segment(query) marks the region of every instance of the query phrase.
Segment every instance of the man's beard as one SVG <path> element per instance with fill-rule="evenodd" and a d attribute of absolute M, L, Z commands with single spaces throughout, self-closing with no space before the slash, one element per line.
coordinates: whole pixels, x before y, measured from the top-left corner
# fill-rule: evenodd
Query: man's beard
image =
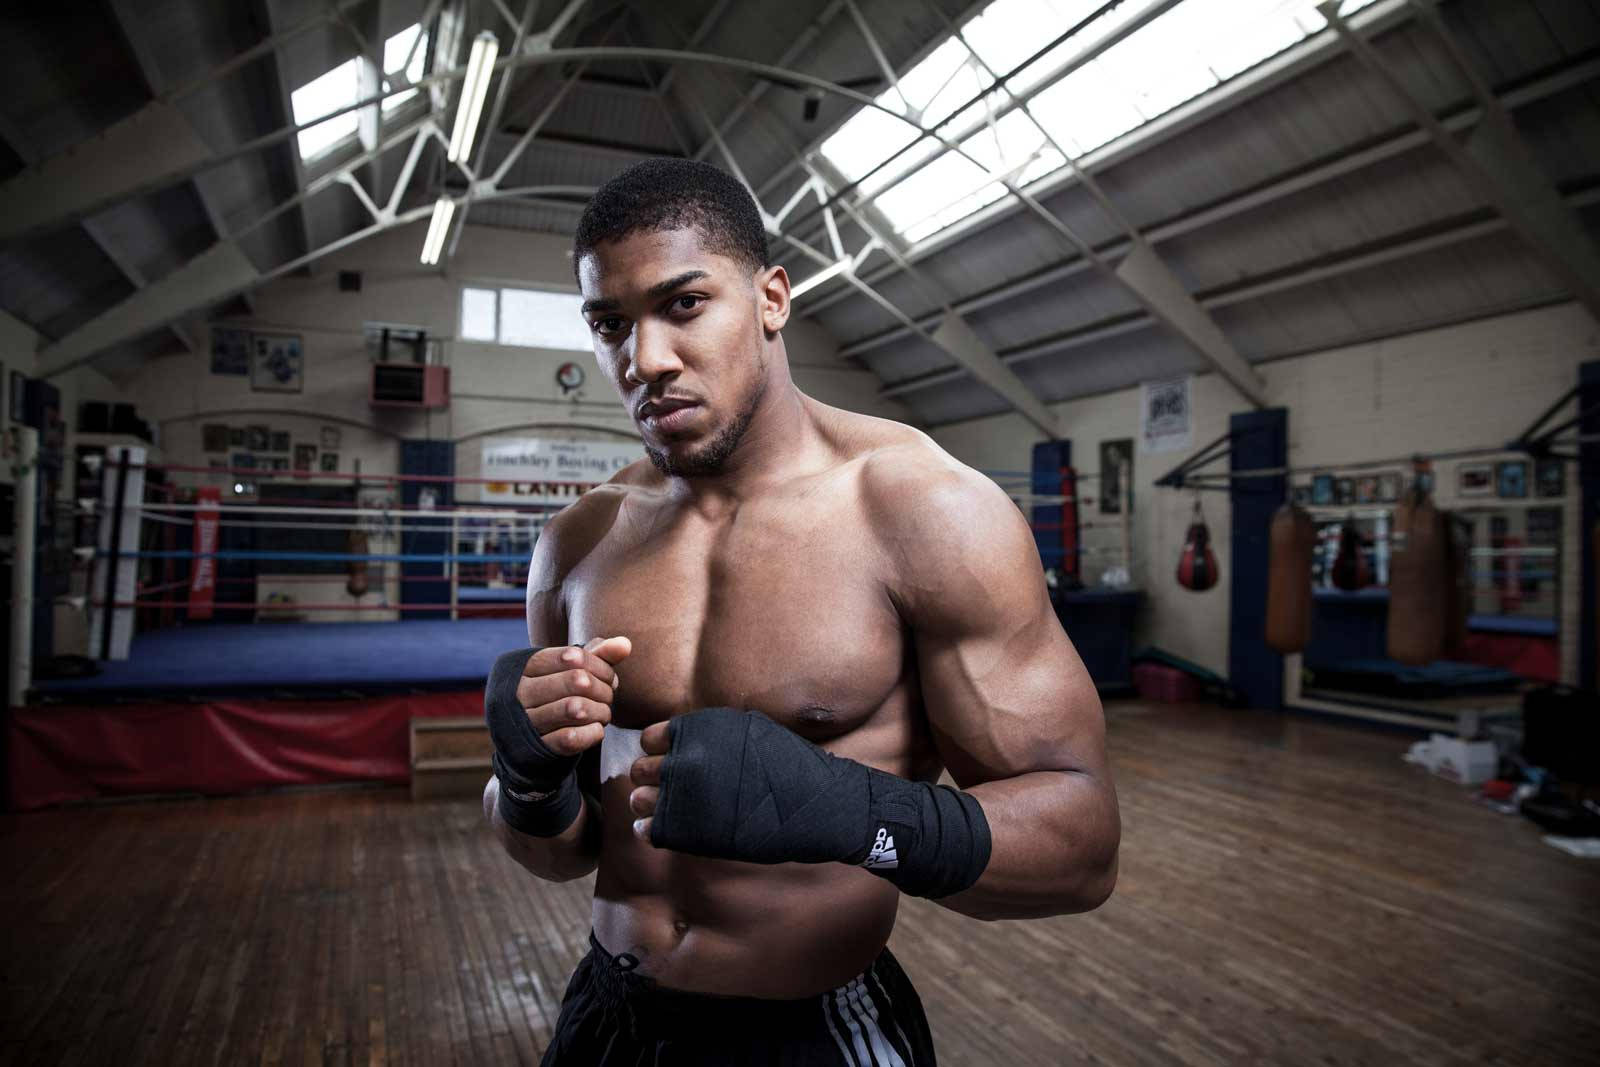
<path fill-rule="evenodd" d="M 646 454 L 659 472 L 666 477 L 704 477 L 718 474 L 737 448 L 748 429 L 765 392 L 766 382 L 764 376 L 746 404 L 728 425 L 719 430 L 710 440 L 688 453 L 676 455 L 664 450 L 645 445 Z"/>

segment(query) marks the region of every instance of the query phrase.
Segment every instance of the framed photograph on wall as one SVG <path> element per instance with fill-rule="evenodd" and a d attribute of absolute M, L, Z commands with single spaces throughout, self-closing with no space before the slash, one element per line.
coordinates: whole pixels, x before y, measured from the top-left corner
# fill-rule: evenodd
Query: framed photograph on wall
<path fill-rule="evenodd" d="M 296 334 L 252 333 L 251 388 L 256 391 L 299 393 L 303 391 L 303 356 L 301 336 Z"/>
<path fill-rule="evenodd" d="M 1356 487 L 1355 492 L 1356 502 L 1362 504 L 1374 503 L 1378 501 L 1378 477 L 1374 475 L 1364 475 L 1356 478 Z"/>
<path fill-rule="evenodd" d="M 246 442 L 246 433 L 243 427 L 230 427 L 228 431 L 228 443 L 231 448 L 243 448 Z"/>
<path fill-rule="evenodd" d="M 1378 477 L 1378 501 L 1388 503 L 1399 501 L 1403 483 L 1401 474 L 1395 470 L 1381 473 Z"/>
<path fill-rule="evenodd" d="M 308 472 L 313 469 L 317 455 L 317 446 L 313 444 L 297 443 L 294 447 L 293 470 L 298 471 Z"/>
<path fill-rule="evenodd" d="M 1099 470 L 1100 474 L 1100 495 L 1099 506 L 1102 514 L 1120 514 L 1124 489 L 1121 479 L 1125 473 L 1128 480 L 1129 501 L 1131 510 L 1131 493 L 1133 473 L 1134 445 L 1132 437 L 1100 442 Z"/>
<path fill-rule="evenodd" d="M 1312 504 L 1318 506 L 1327 506 L 1335 504 L 1335 492 L 1334 477 L 1330 474 L 1315 475 L 1312 482 L 1311 499 Z"/>
<path fill-rule="evenodd" d="M 1536 460 L 1535 471 L 1535 495 L 1541 498 L 1559 498 L 1565 495 L 1566 470 L 1564 460 L 1559 457 L 1548 457 Z"/>
<path fill-rule="evenodd" d="M 1457 467 L 1457 494 L 1462 497 L 1485 496 L 1494 495 L 1493 467 L 1489 463 L 1464 463 Z"/>
<path fill-rule="evenodd" d="M 338 472 L 338 467 L 339 457 L 337 453 L 324 451 L 320 455 L 319 462 L 321 471 L 326 472 Z"/>
<path fill-rule="evenodd" d="M 202 449 L 206 452 L 226 452 L 229 447 L 230 432 L 229 427 L 224 424 L 202 424 Z"/>
<path fill-rule="evenodd" d="M 274 471 L 288 471 L 290 462 L 288 457 L 284 456 L 271 457 L 271 469 Z"/>
<path fill-rule="evenodd" d="M 1355 503 L 1355 479 L 1351 477 L 1341 477 L 1335 479 L 1334 488 L 1335 503 L 1342 506 Z"/>
<path fill-rule="evenodd" d="M 1293 504 L 1302 507 L 1309 505 L 1312 501 L 1312 487 L 1308 484 L 1298 484 L 1291 487 L 1291 500 Z"/>
<path fill-rule="evenodd" d="M 247 330 L 227 327 L 213 326 L 211 330 L 211 370 L 213 374 L 244 376 L 250 373 L 251 335 Z"/>
<path fill-rule="evenodd" d="M 341 440 L 341 433 L 339 427 L 323 426 L 320 430 L 320 444 L 322 449 L 336 451 L 340 448 Z"/>
<path fill-rule="evenodd" d="M 1495 479 L 1498 496 L 1502 498 L 1519 499 L 1528 497 L 1528 462 L 1523 459 L 1513 461 L 1501 461 L 1495 465 Z"/>
<path fill-rule="evenodd" d="M 256 456 L 251 453 L 234 453 L 231 458 L 230 467 L 237 469 L 254 469 L 257 467 Z"/>
<path fill-rule="evenodd" d="M 288 453 L 290 449 L 290 434 L 286 431 L 272 431 L 271 436 L 270 451 L 276 453 Z"/>
<path fill-rule="evenodd" d="M 271 437 L 271 429 L 264 425 L 253 425 L 246 428 L 246 447 L 253 452 L 265 452 L 270 451 Z"/>

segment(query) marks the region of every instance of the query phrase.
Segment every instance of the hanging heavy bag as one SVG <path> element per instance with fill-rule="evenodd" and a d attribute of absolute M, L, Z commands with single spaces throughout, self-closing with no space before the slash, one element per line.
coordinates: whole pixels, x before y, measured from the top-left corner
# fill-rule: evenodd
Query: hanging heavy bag
<path fill-rule="evenodd" d="M 1265 616 L 1265 640 L 1269 647 L 1283 654 L 1300 652 L 1306 647 L 1310 635 L 1313 599 L 1312 595 L 1311 574 L 1316 532 L 1310 515 L 1302 508 L 1287 503 L 1277 510 L 1269 527 L 1269 578 Z"/>
<path fill-rule="evenodd" d="M 1364 543 L 1351 516 L 1342 524 L 1339 546 L 1331 572 L 1332 583 L 1338 588 L 1347 591 L 1356 591 L 1370 585 L 1372 581 L 1371 569 L 1367 562 L 1363 551 Z"/>
<path fill-rule="evenodd" d="M 1200 502 L 1196 498 L 1192 520 L 1187 532 L 1184 546 L 1177 569 L 1177 577 L 1179 584 L 1193 591 L 1203 591 L 1215 585 L 1218 579 L 1218 568 L 1215 555 L 1210 545 L 1209 532 L 1201 510 Z"/>
<path fill-rule="evenodd" d="M 1387 631 L 1388 657 L 1406 665 L 1423 665 L 1441 657 L 1445 647 L 1449 576 L 1442 517 L 1424 489 L 1414 485 L 1396 509 L 1391 537 L 1390 590 Z"/>
<path fill-rule="evenodd" d="M 1448 511 L 1440 511 L 1440 520 L 1446 556 L 1445 569 L 1446 574 L 1444 643 L 1441 655 L 1453 655 L 1465 649 L 1468 632 L 1468 619 L 1471 603 L 1471 579 L 1468 567 L 1470 552 L 1470 538 Z"/>
<path fill-rule="evenodd" d="M 352 530 L 348 538 L 348 550 L 352 558 L 348 565 L 347 592 L 354 597 L 361 597 L 368 592 L 368 562 L 363 558 L 358 559 L 353 557 L 364 557 L 368 552 L 368 537 L 364 531 Z"/>

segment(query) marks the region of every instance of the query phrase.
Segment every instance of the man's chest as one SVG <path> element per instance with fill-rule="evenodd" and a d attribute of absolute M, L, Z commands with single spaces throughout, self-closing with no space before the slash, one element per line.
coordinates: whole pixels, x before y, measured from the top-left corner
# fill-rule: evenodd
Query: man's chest
<path fill-rule="evenodd" d="M 880 551 L 842 509 L 745 508 L 734 521 L 714 523 L 683 516 L 654 516 L 653 521 L 620 527 L 566 577 L 564 593 L 569 639 L 577 643 L 598 636 L 628 636 L 635 649 L 620 670 L 623 683 L 613 707 L 617 724 L 637 728 L 698 707 L 721 706 L 759 709 L 817 741 L 842 734 L 866 721 L 904 679 L 906 642 L 883 581 Z"/>

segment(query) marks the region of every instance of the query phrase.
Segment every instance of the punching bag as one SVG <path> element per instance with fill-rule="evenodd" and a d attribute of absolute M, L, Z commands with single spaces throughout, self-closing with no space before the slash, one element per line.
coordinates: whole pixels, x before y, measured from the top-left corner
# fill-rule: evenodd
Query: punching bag
<path fill-rule="evenodd" d="M 347 592 L 354 597 L 361 597 L 368 592 L 368 563 L 364 558 L 358 559 L 353 557 L 360 556 L 364 557 L 368 552 L 368 538 L 366 532 L 359 530 L 352 530 L 348 538 L 348 550 L 352 557 L 348 565 Z"/>
<path fill-rule="evenodd" d="M 1471 606 L 1471 579 L 1469 567 L 1470 542 L 1449 512 L 1439 512 L 1445 549 L 1446 599 L 1443 655 L 1450 655 L 1460 652 L 1465 648 L 1468 632 L 1468 618 Z"/>
<path fill-rule="evenodd" d="M 1215 585 L 1218 579 L 1218 568 L 1214 552 L 1211 547 L 1209 533 L 1198 498 L 1196 498 L 1192 520 L 1187 532 L 1185 543 L 1177 569 L 1177 577 L 1179 584 L 1193 591 L 1203 591 Z"/>
<path fill-rule="evenodd" d="M 1440 658 L 1444 652 L 1450 578 L 1442 517 L 1425 490 L 1414 484 L 1396 508 L 1391 536 L 1390 591 L 1387 631 L 1388 657 L 1407 665 L 1422 665 Z"/>
<path fill-rule="evenodd" d="M 1331 572 L 1332 583 L 1339 589 L 1353 592 L 1370 585 L 1372 581 L 1371 569 L 1362 550 L 1364 543 L 1351 516 L 1341 526 L 1339 546 Z"/>
<path fill-rule="evenodd" d="M 1269 647 L 1283 654 L 1300 652 L 1307 646 L 1310 633 L 1313 601 L 1311 581 L 1312 561 L 1315 542 L 1315 527 L 1309 514 L 1302 508 L 1286 503 L 1275 513 L 1269 528 L 1269 577 L 1265 615 L 1265 640 Z"/>

